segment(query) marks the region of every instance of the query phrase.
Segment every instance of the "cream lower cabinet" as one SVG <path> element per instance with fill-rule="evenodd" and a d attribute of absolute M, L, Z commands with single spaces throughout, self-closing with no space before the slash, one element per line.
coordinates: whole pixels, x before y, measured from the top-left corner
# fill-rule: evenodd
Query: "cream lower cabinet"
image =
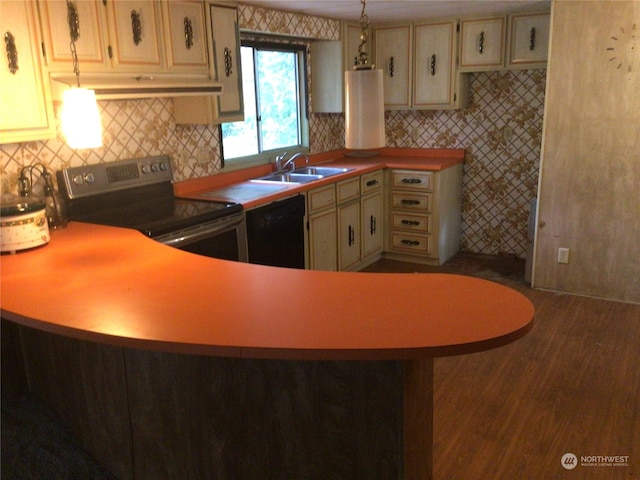
<path fill-rule="evenodd" d="M 438 171 L 393 170 L 389 172 L 389 197 L 388 232 L 386 238 L 385 257 L 400 260 L 408 260 L 437 265 L 444 263 L 459 251 L 460 243 L 462 196 L 462 164 Z"/>
<path fill-rule="evenodd" d="M 335 183 L 327 186 L 318 188 L 307 192 L 307 214 L 308 236 L 308 268 L 314 270 L 337 271 L 337 223 L 336 200 L 336 188 Z"/>
<path fill-rule="evenodd" d="M 0 25 L 4 42 L 4 53 L 0 70 L 0 85 L 0 143 L 10 143 L 53 138 L 56 134 L 55 125 L 48 78 L 43 73 L 37 15 L 33 2 L 25 1 L 2 1 L 0 5 Z"/>
<path fill-rule="evenodd" d="M 383 174 L 381 170 L 341 181 L 307 192 L 308 258 L 308 268 L 318 270 L 358 270 L 380 258 L 383 245 L 384 219 L 383 194 Z"/>

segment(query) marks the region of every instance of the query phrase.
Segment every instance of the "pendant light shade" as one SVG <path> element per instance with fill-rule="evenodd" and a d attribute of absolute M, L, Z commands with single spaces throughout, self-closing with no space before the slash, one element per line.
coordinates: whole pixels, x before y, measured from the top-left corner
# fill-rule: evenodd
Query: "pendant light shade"
<path fill-rule="evenodd" d="M 62 130 L 68 145 L 72 148 L 97 148 L 102 146 L 102 131 L 101 122 L 94 91 L 88 89 L 76 87 L 72 87 L 64 92 L 61 118 Z"/>
<path fill-rule="evenodd" d="M 385 132 L 383 94 L 383 79 L 382 70 L 362 69 L 345 72 L 345 104 L 346 108 L 345 121 L 345 145 L 347 149 L 360 150 L 369 150 L 385 147 Z"/>
<path fill-rule="evenodd" d="M 76 77 L 77 87 L 73 87 L 63 92 L 63 103 L 61 113 L 61 127 L 68 145 L 72 148 L 97 148 L 102 146 L 102 130 L 100 116 L 94 91 L 80 87 L 80 73 L 78 57 L 75 42 L 80 38 L 80 21 L 76 3 L 71 0 L 67 0 L 67 20 L 69 28 L 71 54 L 73 62 L 73 70 Z"/>

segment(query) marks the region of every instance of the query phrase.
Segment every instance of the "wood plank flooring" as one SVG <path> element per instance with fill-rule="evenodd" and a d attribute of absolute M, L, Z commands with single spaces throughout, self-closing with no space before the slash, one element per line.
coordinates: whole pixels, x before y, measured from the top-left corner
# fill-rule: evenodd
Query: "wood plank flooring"
<path fill-rule="evenodd" d="M 434 377 L 434 480 L 556 479 L 605 480 L 640 478 L 640 306 L 531 289 L 523 280 L 524 264 L 518 259 L 460 255 L 440 268 L 382 260 L 366 271 L 400 271 L 464 273 L 503 283 L 521 292 L 533 301 L 536 309 L 535 323 L 531 332 L 515 343 L 490 351 L 469 355 L 435 359 Z M 602 459 L 585 457 L 626 455 L 626 466 L 599 466 Z M 560 462 L 566 452 L 577 456 L 577 466 L 572 470 L 565 469 Z M 588 460 L 597 465 L 587 467 Z"/>

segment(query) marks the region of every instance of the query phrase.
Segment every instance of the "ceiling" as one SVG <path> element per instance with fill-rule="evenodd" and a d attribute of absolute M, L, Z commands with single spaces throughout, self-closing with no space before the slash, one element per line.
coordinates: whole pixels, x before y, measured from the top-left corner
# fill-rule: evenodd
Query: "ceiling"
<path fill-rule="evenodd" d="M 550 6 L 550 0 L 366 0 L 366 12 L 371 23 L 378 23 L 452 17 L 467 17 L 490 14 L 502 14 L 536 10 L 548 10 Z M 241 0 L 242 3 L 262 6 L 280 10 L 285 10 L 324 17 L 345 20 L 357 21 L 360 17 L 362 6 L 360 0 Z"/>

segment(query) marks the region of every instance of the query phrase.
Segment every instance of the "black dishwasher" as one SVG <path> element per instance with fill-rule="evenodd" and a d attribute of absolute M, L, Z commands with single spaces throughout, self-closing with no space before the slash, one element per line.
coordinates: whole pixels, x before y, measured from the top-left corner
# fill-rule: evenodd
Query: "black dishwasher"
<path fill-rule="evenodd" d="M 246 211 L 246 220 L 249 263 L 304 269 L 305 265 L 304 230 L 305 198 L 301 194 L 297 196 L 277 201 L 267 205 Z"/>

